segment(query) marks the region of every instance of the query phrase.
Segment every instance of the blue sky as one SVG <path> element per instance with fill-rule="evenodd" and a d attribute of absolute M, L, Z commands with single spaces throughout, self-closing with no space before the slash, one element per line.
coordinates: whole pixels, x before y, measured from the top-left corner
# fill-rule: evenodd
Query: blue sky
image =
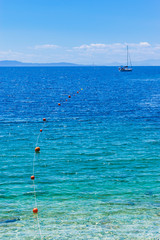
<path fill-rule="evenodd" d="M 106 65 L 112 62 L 125 62 L 126 56 L 126 45 L 129 44 L 130 53 L 133 63 L 137 61 L 142 61 L 150 59 L 156 60 L 160 59 L 160 0 L 133 0 L 124 1 L 114 0 L 110 1 L 106 0 L 18 0 L 0 0 L 0 60 L 8 59 L 13 60 L 17 60 L 27 62 L 59 62 L 64 61 L 85 64 L 93 64 Z"/>

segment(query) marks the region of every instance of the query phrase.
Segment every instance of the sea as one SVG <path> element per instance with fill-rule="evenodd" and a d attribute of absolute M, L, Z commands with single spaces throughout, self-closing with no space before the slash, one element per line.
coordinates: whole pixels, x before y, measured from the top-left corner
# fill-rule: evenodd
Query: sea
<path fill-rule="evenodd" d="M 156 240 L 160 239 L 160 67 L 134 67 L 132 72 L 119 72 L 117 67 L 100 67 L 93 66 L 89 67 L 0 67 L 0 239 L 5 240 L 13 239 L 28 240 L 36 239 L 57 240 L 102 240 L 111 239 L 120 240 L 127 239 Z M 35 193 L 37 202 L 38 214 L 32 214 L 35 207 Z M 30 177 L 33 173 L 33 163 L 34 165 L 35 187 Z M 35 146 L 40 147 L 40 153 L 35 153 Z M 47 122 L 42 122 L 45 117 Z"/>

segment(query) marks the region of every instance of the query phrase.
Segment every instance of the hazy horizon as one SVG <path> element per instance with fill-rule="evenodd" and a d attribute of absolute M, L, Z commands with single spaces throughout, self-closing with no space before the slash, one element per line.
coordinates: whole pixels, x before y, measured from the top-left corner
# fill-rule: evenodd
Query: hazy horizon
<path fill-rule="evenodd" d="M 35 62 L 37 63 L 31 62 L 23 62 L 15 60 L 1 60 L 0 63 L 0 67 L 5 66 L 38 66 L 85 66 L 111 66 L 116 67 L 121 65 L 120 63 L 116 62 L 114 62 L 106 64 L 99 64 L 101 65 L 95 64 L 79 64 L 72 62 L 53 62 L 43 63 Z M 148 60 L 149 61 L 136 62 L 133 64 L 131 65 L 134 66 L 160 66 L 160 61 Z"/>

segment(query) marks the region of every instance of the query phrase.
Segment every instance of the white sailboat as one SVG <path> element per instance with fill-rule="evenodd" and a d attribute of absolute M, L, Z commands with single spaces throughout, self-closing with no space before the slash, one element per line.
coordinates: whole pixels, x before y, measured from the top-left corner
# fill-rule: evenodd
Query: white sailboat
<path fill-rule="evenodd" d="M 128 50 L 128 44 L 127 47 L 127 65 L 125 66 L 123 66 L 119 67 L 119 71 L 121 72 L 125 72 L 132 71 L 132 67 L 131 60 L 130 61 L 130 67 L 128 66 L 129 55 Z"/>

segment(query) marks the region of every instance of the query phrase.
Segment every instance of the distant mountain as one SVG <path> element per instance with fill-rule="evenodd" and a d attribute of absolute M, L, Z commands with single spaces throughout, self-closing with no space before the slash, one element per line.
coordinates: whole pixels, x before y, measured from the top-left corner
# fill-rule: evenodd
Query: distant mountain
<path fill-rule="evenodd" d="M 114 62 L 106 64 L 106 66 L 118 66 L 122 65 L 118 62 Z"/>
<path fill-rule="evenodd" d="M 16 61 L 8 60 L 4 60 L 6 61 L 0 61 L 0 67 L 18 66 L 79 66 L 81 65 L 70 63 L 65 62 L 55 63 L 27 63 Z"/>
<path fill-rule="evenodd" d="M 70 63 L 66 62 L 52 63 L 26 63 L 18 61 L 6 60 L 4 61 L 0 61 L 0 67 L 21 67 L 25 66 L 32 67 L 40 67 L 42 66 L 47 67 L 66 66 L 118 66 L 122 65 L 122 63 L 116 62 L 112 62 L 107 64 L 107 63 L 103 65 L 86 65 Z M 131 64 L 134 66 L 160 66 L 160 60 L 146 60 L 142 61 L 136 61 Z"/>
<path fill-rule="evenodd" d="M 139 61 L 133 62 L 133 66 L 160 66 L 160 60 L 157 60 L 153 59 L 152 61 L 152 59 L 150 60 Z"/>
<path fill-rule="evenodd" d="M 151 60 L 153 59 L 149 60 L 137 61 L 132 62 L 132 65 L 135 66 L 160 66 L 160 60 L 153 60 L 155 59 Z M 109 64 L 105 64 L 108 66 L 119 66 L 124 65 L 122 63 L 114 62 L 113 62 Z"/>

